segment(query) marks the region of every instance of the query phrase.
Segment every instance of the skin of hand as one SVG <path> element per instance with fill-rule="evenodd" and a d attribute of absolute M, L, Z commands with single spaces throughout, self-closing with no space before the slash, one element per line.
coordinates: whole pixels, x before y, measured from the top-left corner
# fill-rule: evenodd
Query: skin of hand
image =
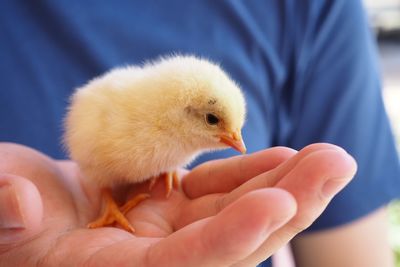
<path fill-rule="evenodd" d="M 100 193 L 82 182 L 82 176 L 76 164 L 70 161 L 55 161 L 36 151 L 19 145 L 4 143 L 0 145 L 0 198 L 2 205 L 0 212 L 0 266 L 253 266 L 268 257 L 290 240 L 295 235 L 311 224 L 323 210 L 334 195 L 350 181 L 356 170 L 356 163 L 345 151 L 335 146 L 326 144 L 314 144 L 298 152 L 287 148 L 277 147 L 251 154 L 223 160 L 212 161 L 199 166 L 190 172 L 183 171 L 182 190 L 173 192 L 167 201 L 164 196 L 164 188 L 160 184 L 154 188 L 153 197 L 144 201 L 129 213 L 128 217 L 137 231 L 135 236 L 117 228 L 85 229 L 86 223 L 95 217 Z M 125 197 L 147 188 L 134 187 Z"/>

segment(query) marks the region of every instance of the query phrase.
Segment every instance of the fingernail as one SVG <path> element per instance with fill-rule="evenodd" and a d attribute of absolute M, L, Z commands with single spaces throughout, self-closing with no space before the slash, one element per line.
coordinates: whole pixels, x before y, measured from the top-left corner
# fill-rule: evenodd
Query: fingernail
<path fill-rule="evenodd" d="M 344 181 L 349 179 L 339 178 L 333 178 L 326 181 L 321 190 L 324 197 L 330 198 L 331 197 L 337 193 L 343 188 L 346 183 Z"/>
<path fill-rule="evenodd" d="M 7 184 L 0 186 L 0 228 L 11 229 L 16 229 L 25 228 L 25 226 L 19 203 L 18 198 L 12 185 Z"/>

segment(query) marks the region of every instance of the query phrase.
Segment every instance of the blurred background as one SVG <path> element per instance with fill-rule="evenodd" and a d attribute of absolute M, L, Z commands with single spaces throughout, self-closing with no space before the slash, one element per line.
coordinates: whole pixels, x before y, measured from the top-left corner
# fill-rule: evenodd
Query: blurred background
<path fill-rule="evenodd" d="M 391 120 L 393 129 L 396 137 L 398 151 L 400 151 L 400 0 L 363 0 L 368 14 L 371 27 L 375 34 L 378 42 L 380 55 L 383 84 L 383 93 L 386 106 L 388 112 Z M 396 259 L 396 266 L 400 267 L 400 201 L 395 201 L 390 205 L 389 212 L 391 228 L 390 231 L 390 239 Z"/>
<path fill-rule="evenodd" d="M 396 140 L 398 150 L 400 156 L 400 0 L 363 0 L 368 17 L 371 29 L 375 36 L 378 45 L 381 68 L 381 72 L 383 87 L 383 95 L 387 111 L 389 115 Z M 389 236 L 395 257 L 396 263 L 396 267 L 400 267 L 400 199 L 389 204 L 390 231 Z M 276 267 L 291 267 L 295 266 L 291 256 L 290 249 L 287 247 L 277 253 L 273 260 Z"/>

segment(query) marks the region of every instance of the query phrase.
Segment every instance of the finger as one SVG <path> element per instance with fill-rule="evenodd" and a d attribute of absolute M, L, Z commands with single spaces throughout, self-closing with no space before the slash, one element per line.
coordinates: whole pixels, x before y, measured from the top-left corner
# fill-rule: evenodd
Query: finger
<path fill-rule="evenodd" d="M 340 154 L 348 154 L 341 148 L 334 145 L 323 143 L 313 144 L 306 147 L 301 150 L 289 159 L 272 170 L 262 173 L 233 190 L 227 194 L 216 194 L 194 199 L 188 206 L 183 208 L 181 212 L 182 216 L 178 216 L 176 227 L 181 227 L 191 222 L 199 219 L 217 214 L 222 209 L 243 195 L 254 190 L 274 186 L 299 164 L 300 162 L 313 153 L 321 151 L 336 151 Z"/>
<path fill-rule="evenodd" d="M 276 229 L 286 222 L 294 215 L 296 208 L 296 204 L 292 196 L 283 190 L 269 189 L 264 189 L 252 192 L 242 197 L 215 216 L 204 220 L 179 230 L 169 237 L 161 241 L 149 251 L 150 266 L 160 266 L 164 264 L 167 266 L 227 266 L 245 257 L 259 247 L 272 231 Z M 188 253 L 188 246 L 194 253 Z"/>
<path fill-rule="evenodd" d="M 206 194 L 224 192 L 228 192 L 261 173 L 266 172 L 274 168 L 294 155 L 297 151 L 284 147 L 275 147 L 248 155 L 239 156 L 226 159 L 210 161 L 198 166 L 185 176 L 182 182 L 182 186 L 185 193 L 191 198 L 195 198 Z"/>
<path fill-rule="evenodd" d="M 291 170 L 284 178 L 279 181 L 277 187 L 287 190 L 294 195 L 299 205 L 299 211 L 296 217 L 290 224 L 295 228 L 304 228 L 309 226 L 312 222 L 309 218 L 316 218 L 325 208 L 334 195 L 340 191 L 346 185 L 347 185 L 355 174 L 357 169 L 357 165 L 354 159 L 348 153 L 335 150 L 325 150 L 313 152 L 302 160 L 295 169 Z"/>
<path fill-rule="evenodd" d="M 229 197 L 233 200 L 236 199 L 245 193 L 258 188 L 271 187 L 275 186 L 278 182 L 297 166 L 303 159 L 307 157 L 311 154 L 315 152 L 322 151 L 328 151 L 332 150 L 337 151 L 340 153 L 347 154 L 347 152 L 341 148 L 337 146 L 331 144 L 323 143 L 318 143 L 307 146 L 299 151 L 299 152 L 289 159 L 275 168 L 275 169 L 268 172 L 263 173 L 252 179 L 247 182 L 227 196 L 226 202 L 230 204 Z"/>
<path fill-rule="evenodd" d="M 7 143 L 0 143 L 0 156 L 2 160 L 0 162 L 0 172 L 16 175 L 30 180 L 41 193 L 41 197 L 43 205 L 44 217 L 48 218 L 48 215 L 65 219 L 72 223 L 76 224 L 78 220 L 87 222 L 87 218 L 77 218 L 77 211 L 74 198 L 75 191 L 74 184 L 67 180 L 58 166 L 55 161 L 43 154 L 37 151 L 27 147 L 15 144 Z M 79 182 L 75 182 L 76 187 L 80 186 Z"/>
<path fill-rule="evenodd" d="M 243 266 L 254 265 L 266 258 L 262 255 L 273 253 L 291 239 L 299 232 L 306 228 L 319 216 L 336 193 L 340 191 L 351 179 L 354 175 L 356 171 L 356 163 L 352 157 L 343 151 L 337 150 L 324 150 L 311 153 L 300 161 L 295 168 L 289 171 L 285 177 L 280 180 L 277 186 L 291 193 L 295 198 L 298 205 L 298 209 L 297 213 L 288 223 L 271 235 L 265 243 L 254 253 L 249 258 L 242 262 Z"/>
<path fill-rule="evenodd" d="M 296 204 L 292 196 L 283 190 L 277 189 L 264 189 L 248 193 L 215 216 L 201 220 L 177 231 L 168 237 L 160 239 L 152 239 L 146 238 L 125 240 L 116 245 L 103 250 L 90 258 L 89 266 L 110 266 L 216 266 L 227 266 L 247 256 L 260 246 L 270 233 L 286 222 L 295 214 Z"/>
<path fill-rule="evenodd" d="M 279 178 L 283 177 L 297 165 L 300 161 L 313 152 L 325 150 L 335 150 L 339 152 L 347 154 L 347 152 L 342 148 L 338 146 L 332 144 L 326 143 L 314 143 L 316 144 L 311 144 L 301 149 L 298 154 L 287 161 L 284 166 L 282 165 L 277 167 L 276 174 L 274 175 L 278 178 L 274 181 L 271 181 L 271 184 L 275 184 L 278 180 Z"/>
<path fill-rule="evenodd" d="M 0 173 L 0 201 L 1 205 L 0 214 L 0 245 L 14 243 L 31 236 L 38 232 L 41 227 L 43 212 L 43 206 L 41 197 L 37 188 L 31 181 L 22 177 L 5 173 Z"/>

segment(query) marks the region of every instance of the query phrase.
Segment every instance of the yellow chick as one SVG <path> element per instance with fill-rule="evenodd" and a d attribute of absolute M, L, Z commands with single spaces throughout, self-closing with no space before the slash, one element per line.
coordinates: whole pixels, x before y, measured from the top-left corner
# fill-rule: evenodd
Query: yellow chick
<path fill-rule="evenodd" d="M 147 194 L 141 194 L 127 203 L 120 209 L 112 198 L 110 188 L 116 185 L 137 183 L 152 179 L 152 185 L 156 178 L 166 173 L 167 183 L 167 196 L 171 191 L 176 169 L 187 165 L 202 152 L 231 147 L 245 154 L 246 149 L 241 136 L 241 131 L 245 118 L 245 101 L 239 86 L 218 66 L 210 61 L 192 56 L 171 56 L 140 66 L 129 66 L 115 69 L 93 80 L 77 90 L 71 99 L 71 103 L 66 117 L 64 142 L 72 159 L 78 163 L 85 177 L 104 189 L 103 196 L 106 201 L 106 207 L 99 219 L 89 225 L 90 229 L 118 222 L 126 231 L 134 231 L 124 215 L 128 210 L 147 197 Z"/>

